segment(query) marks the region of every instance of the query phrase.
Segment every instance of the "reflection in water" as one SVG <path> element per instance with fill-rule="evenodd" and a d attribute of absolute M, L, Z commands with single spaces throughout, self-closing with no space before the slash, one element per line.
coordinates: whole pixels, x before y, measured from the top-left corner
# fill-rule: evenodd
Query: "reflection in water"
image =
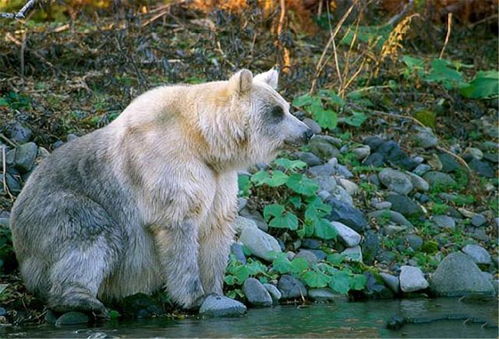
<path fill-rule="evenodd" d="M 98 334 L 120 337 L 281 337 L 339 337 L 348 338 L 369 337 L 437 337 L 442 338 L 475 337 L 494 338 L 498 337 L 497 324 L 498 311 L 497 300 L 477 304 L 461 302 L 457 299 L 407 299 L 403 300 L 373 301 L 314 305 L 307 307 L 284 306 L 264 309 L 251 309 L 246 316 L 239 318 L 211 319 L 188 319 L 184 320 L 156 319 L 128 322 L 109 322 L 100 327 L 92 328 L 73 327 L 57 328 L 47 325 L 39 327 L 10 329 L 6 332 L 0 332 L 1 337 L 65 337 L 84 338 Z M 424 319 L 437 319 L 447 315 L 468 316 L 476 322 L 459 320 L 442 320 L 426 323 L 405 325 L 402 329 L 395 331 L 385 329 L 385 323 L 394 313 L 413 320 Z M 482 326 L 486 321 L 488 326 Z"/>

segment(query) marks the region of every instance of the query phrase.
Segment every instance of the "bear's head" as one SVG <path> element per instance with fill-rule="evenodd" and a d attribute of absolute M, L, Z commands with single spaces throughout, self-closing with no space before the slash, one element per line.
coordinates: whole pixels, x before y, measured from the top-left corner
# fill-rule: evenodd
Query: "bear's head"
<path fill-rule="evenodd" d="M 217 105 L 210 115 L 209 121 L 200 125 L 207 127 L 212 131 L 203 134 L 208 135 L 216 155 L 214 160 L 222 167 L 243 168 L 256 163 L 270 161 L 285 144 L 299 145 L 307 142 L 313 134 L 310 128 L 291 114 L 289 103 L 276 91 L 278 82 L 278 71 L 273 69 L 255 76 L 248 70 L 244 69 L 236 73 L 227 81 L 223 82 L 224 90 L 223 100 L 216 100 Z M 218 133 L 213 133 L 215 129 Z"/>

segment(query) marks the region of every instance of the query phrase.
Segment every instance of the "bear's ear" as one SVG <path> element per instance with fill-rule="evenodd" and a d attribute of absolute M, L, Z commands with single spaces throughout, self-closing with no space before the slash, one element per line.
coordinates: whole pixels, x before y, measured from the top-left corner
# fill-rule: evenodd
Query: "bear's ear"
<path fill-rule="evenodd" d="M 244 95 L 250 91 L 252 87 L 253 77 L 252 72 L 246 69 L 243 69 L 233 75 L 229 80 L 229 88 L 232 93 L 236 93 L 240 95 Z"/>
<path fill-rule="evenodd" d="M 271 86 L 273 89 L 277 89 L 278 83 L 279 71 L 275 68 L 273 68 L 268 71 L 257 75 L 254 78 L 255 81 L 259 81 L 264 82 Z"/>

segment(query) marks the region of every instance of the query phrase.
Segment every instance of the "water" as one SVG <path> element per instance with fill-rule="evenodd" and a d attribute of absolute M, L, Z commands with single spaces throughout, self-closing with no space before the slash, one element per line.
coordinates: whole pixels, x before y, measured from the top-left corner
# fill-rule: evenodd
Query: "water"
<path fill-rule="evenodd" d="M 497 300 L 487 302 L 465 303 L 455 299 L 445 299 L 417 299 L 351 302 L 343 302 L 305 306 L 283 306 L 261 309 L 250 309 L 247 315 L 240 318 L 175 320 L 167 319 L 154 319 L 124 322 L 108 322 L 99 327 L 86 327 L 82 326 L 58 328 L 48 325 L 36 327 L 15 328 L 0 330 L 0 337 L 59 337 L 86 338 L 92 335 L 104 335 L 129 338 L 134 337 L 304 337 L 390 337 L 449 338 L 498 338 L 497 324 L 498 314 Z M 428 323 L 414 324 L 407 324 L 399 330 L 389 330 L 385 328 L 386 320 L 395 314 L 419 320 L 444 316 L 468 317 L 480 323 L 460 320 L 440 320 Z M 482 326 L 486 321 L 488 326 Z"/>

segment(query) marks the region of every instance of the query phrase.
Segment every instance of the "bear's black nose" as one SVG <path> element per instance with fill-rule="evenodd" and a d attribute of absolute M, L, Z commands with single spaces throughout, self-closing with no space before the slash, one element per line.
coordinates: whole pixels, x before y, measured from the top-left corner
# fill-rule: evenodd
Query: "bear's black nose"
<path fill-rule="evenodd" d="M 303 137 L 306 143 L 307 142 L 310 140 L 310 139 L 314 134 L 312 130 L 310 129 L 308 129 L 304 132 Z"/>

